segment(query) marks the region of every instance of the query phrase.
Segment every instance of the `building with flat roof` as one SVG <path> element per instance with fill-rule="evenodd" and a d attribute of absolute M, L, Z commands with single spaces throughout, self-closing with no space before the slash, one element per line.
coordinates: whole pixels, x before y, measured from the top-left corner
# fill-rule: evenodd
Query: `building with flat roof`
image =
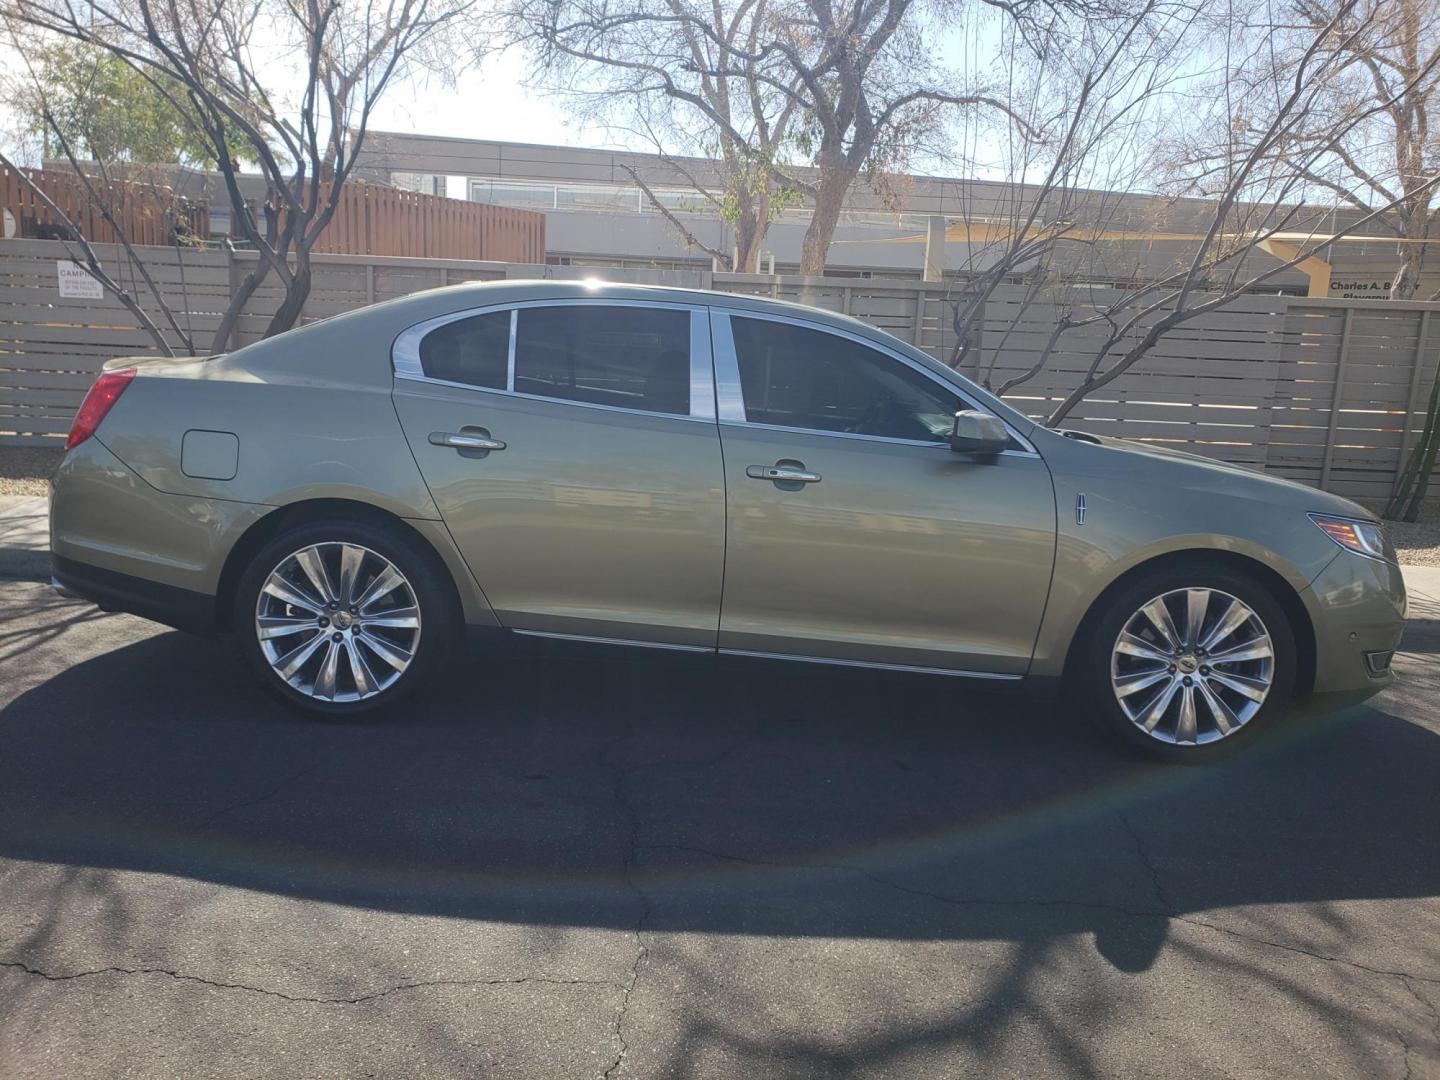
<path fill-rule="evenodd" d="M 637 183 L 636 178 L 707 247 L 726 252 L 735 249 L 731 229 L 696 190 L 696 183 L 714 191 L 722 185 L 717 163 L 706 159 L 669 159 L 652 154 L 370 131 L 356 169 L 364 178 L 429 193 L 541 211 L 547 216 L 547 261 L 557 265 L 638 267 L 681 270 L 711 268 L 712 258 L 702 249 L 688 244 Z M 952 277 L 983 268 L 989 253 L 984 226 L 1009 221 L 1017 191 L 1009 184 L 929 176 L 905 176 L 893 183 L 892 205 L 858 182 L 848 201 L 829 254 L 827 276 L 919 278 L 925 274 L 926 234 L 937 217 L 945 221 L 943 272 Z M 1174 271 L 1210 218 L 1211 206 L 1206 200 L 1084 191 L 1075 197 L 1075 217 L 1082 228 L 1089 215 L 1096 244 L 1073 246 L 1087 249 L 1085 277 L 1098 283 L 1127 284 L 1151 280 Z M 1264 290 L 1384 299 L 1397 264 L 1395 240 L 1374 222 L 1360 235 L 1329 244 L 1307 268 L 1285 270 L 1267 281 Z M 760 271 L 798 273 L 802 239 L 808 224 L 808 207 L 783 209 L 767 233 Z M 1354 222 L 1356 211 L 1317 206 L 1304 208 L 1290 228 L 1299 238 L 1330 234 Z M 1417 296 L 1424 298 L 1440 287 L 1440 256 L 1430 257 Z M 1283 248 L 1252 255 L 1255 272 L 1288 254 Z"/>

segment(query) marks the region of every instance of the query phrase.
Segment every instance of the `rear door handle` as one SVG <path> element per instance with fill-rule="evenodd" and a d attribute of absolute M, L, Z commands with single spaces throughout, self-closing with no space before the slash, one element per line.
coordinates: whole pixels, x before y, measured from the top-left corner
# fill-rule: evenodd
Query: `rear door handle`
<path fill-rule="evenodd" d="M 754 465 L 747 467 L 746 475 L 751 478 L 777 482 L 816 483 L 821 482 L 821 475 L 803 468 L 778 464 L 770 466 Z"/>
<path fill-rule="evenodd" d="M 506 442 L 489 437 L 488 433 L 484 435 L 448 432 L 432 432 L 428 437 L 429 444 L 461 450 L 497 451 L 506 449 Z"/>

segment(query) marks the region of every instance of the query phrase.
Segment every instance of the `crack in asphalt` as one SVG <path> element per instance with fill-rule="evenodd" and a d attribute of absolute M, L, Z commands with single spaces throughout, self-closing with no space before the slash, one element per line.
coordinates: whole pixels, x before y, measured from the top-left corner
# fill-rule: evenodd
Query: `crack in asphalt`
<path fill-rule="evenodd" d="M 1402 977 L 1400 981 L 1408 993 L 1428 1012 L 1436 1019 L 1433 1028 L 1436 1043 L 1440 1045 L 1440 1010 L 1416 990 L 1412 983 L 1412 977 Z M 1396 1031 L 1397 1037 L 1404 1050 L 1405 1071 L 1404 1076 L 1407 1080 L 1415 1074 L 1411 1060 L 1413 1050 L 1402 1029 L 1397 1027 Z"/>
<path fill-rule="evenodd" d="M 626 742 L 634 733 L 634 724 L 611 743 L 601 745 L 597 760 L 600 767 L 610 769 L 614 775 L 613 801 L 629 823 L 627 842 L 621 862 L 621 874 L 626 886 L 639 900 L 640 911 L 632 931 L 637 949 L 612 1025 L 612 1037 L 618 1046 L 615 1056 L 601 1074 L 602 1080 L 607 1080 L 621 1070 L 630 1048 L 624 1029 L 630 1001 L 650 952 L 645 940 L 645 930 L 653 909 L 651 898 L 636 882 L 634 871 L 641 849 L 653 845 L 641 845 L 640 838 L 642 824 L 640 809 L 628 795 L 628 782 L 631 777 L 653 768 L 666 767 L 677 771 L 702 767 L 711 768 L 743 749 L 767 729 L 763 720 L 758 719 L 751 727 L 715 751 L 701 754 L 680 762 L 666 758 L 637 762 L 625 767 L 610 760 L 608 753 Z"/>
<path fill-rule="evenodd" d="M 199 822 L 198 827 L 203 828 L 210 825 L 220 818 L 232 812 L 260 805 L 275 797 L 293 783 L 318 770 L 321 763 L 318 759 L 280 780 L 260 795 L 223 806 L 212 812 Z"/>
<path fill-rule="evenodd" d="M 1370 974 L 1440 986 L 1440 976 L 1428 976 L 1400 970 L 1374 967 L 1351 959 L 1311 950 L 1295 945 L 1247 933 L 1190 916 L 1168 916 L 1184 924 L 1207 929 L 1249 942 L 1307 957 L 1319 961 L 1347 966 Z"/>
<path fill-rule="evenodd" d="M 902 884 L 862 868 L 844 864 L 818 863 L 801 863 L 751 858 L 687 845 L 653 844 L 644 846 L 652 850 L 670 850 L 695 853 L 717 859 L 755 865 L 791 869 L 829 870 L 854 874 L 882 887 L 956 907 L 1010 907 L 1063 908 L 1102 911 L 1132 918 L 1158 918 L 1220 933 L 1251 943 L 1304 956 L 1319 961 L 1351 967 L 1378 976 L 1440 986 L 1440 976 L 1428 976 L 1400 970 L 1378 968 L 1342 957 L 1313 951 L 1294 945 L 1250 934 L 1170 910 L 1147 910 L 1099 901 L 1063 899 L 1003 898 L 961 898 Z"/>
<path fill-rule="evenodd" d="M 65 982 L 106 975 L 122 976 L 161 975 L 182 982 L 191 982 L 217 989 L 252 993 L 299 1004 L 350 1005 L 369 1003 L 399 992 L 433 988 L 520 985 L 530 983 L 561 986 L 600 986 L 623 989 L 623 984 L 607 979 L 564 979 L 541 976 L 523 976 L 488 979 L 440 979 L 400 983 L 364 994 L 338 997 L 326 997 L 290 994 L 282 991 L 248 984 L 215 980 L 160 967 L 136 967 L 110 966 L 60 974 L 51 973 L 20 961 L 0 961 L 0 968 L 15 970 L 52 982 Z"/>
<path fill-rule="evenodd" d="M 615 768 L 614 797 L 617 805 L 629 819 L 628 841 L 622 862 L 622 876 L 627 886 L 636 896 L 640 904 L 640 911 L 633 930 L 636 946 L 636 956 L 632 963 L 612 1025 L 613 1035 L 618 1047 L 614 1058 L 601 1074 L 604 1080 L 609 1080 L 622 1066 L 629 1051 L 629 1044 L 624 1032 L 624 1025 L 632 995 L 639 980 L 641 968 L 648 955 L 649 949 L 644 938 L 644 930 L 652 910 L 652 904 L 648 896 L 634 880 L 634 868 L 640 849 L 640 813 L 626 793 L 626 781 L 629 775 L 644 766 L 629 769 Z"/>
<path fill-rule="evenodd" d="M 1138 832 L 1131 821 L 1123 813 L 1117 815 L 1122 827 L 1132 841 L 1139 859 L 1150 874 L 1156 898 L 1162 908 L 1171 916 L 1178 917 L 1178 910 L 1166 892 L 1158 868 L 1151 858 Z"/>
<path fill-rule="evenodd" d="M 615 804 L 629 822 L 627 842 L 621 864 L 621 874 L 626 886 L 639 900 L 640 911 L 632 931 L 636 945 L 636 952 L 612 1026 L 612 1036 L 618 1048 L 614 1057 L 601 1074 L 602 1080 L 607 1080 L 621 1070 L 630 1048 L 623 1029 L 632 996 L 649 955 L 649 948 L 645 940 L 645 930 L 653 909 L 651 898 L 635 880 L 635 868 L 641 850 L 655 847 L 639 843 L 642 824 L 640 809 L 628 794 L 628 782 L 631 777 L 650 769 L 664 766 L 676 770 L 715 766 L 751 743 L 767 728 L 762 719 L 718 749 L 680 762 L 665 758 L 634 763 L 626 767 L 610 760 L 607 752 L 625 743 L 634 733 L 633 726 L 610 744 L 601 746 L 597 764 L 613 771 L 613 797 Z"/>
<path fill-rule="evenodd" d="M 1396 1027 L 1396 1034 L 1397 1039 L 1402 1049 L 1405 1069 L 1402 1080 L 1411 1080 L 1414 1074 L 1413 1067 L 1411 1061 L 1412 1049 L 1409 1042 L 1406 1038 L 1402 1028 Z"/>

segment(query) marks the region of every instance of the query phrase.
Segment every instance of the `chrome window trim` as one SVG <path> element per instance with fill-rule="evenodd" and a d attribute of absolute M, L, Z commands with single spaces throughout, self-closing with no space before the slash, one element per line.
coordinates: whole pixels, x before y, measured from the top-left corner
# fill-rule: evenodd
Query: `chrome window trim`
<path fill-rule="evenodd" d="M 908 673 L 929 674 L 1000 681 L 1020 681 L 1025 677 L 1017 674 L 978 671 L 884 662 L 822 657 L 721 647 L 716 651 L 722 655 L 811 663 Z"/>
<path fill-rule="evenodd" d="M 417 377 L 397 373 L 396 378 L 409 382 L 414 382 L 432 386 L 445 387 L 524 401 L 529 401 L 609 412 L 632 416 L 714 425 L 716 420 L 712 417 L 660 412 L 532 394 L 421 376 Z"/>
<path fill-rule="evenodd" d="M 717 418 L 723 423 L 747 423 L 743 401 L 743 393 L 738 370 L 738 361 L 728 312 L 712 308 L 710 314 L 712 347 L 714 356 L 714 385 L 717 404 Z"/>
<path fill-rule="evenodd" d="M 515 628 L 510 632 L 523 636 L 591 644 L 628 646 L 686 652 L 715 653 L 714 646 L 697 645 L 617 638 L 580 634 Z"/>
<path fill-rule="evenodd" d="M 846 339 L 896 360 L 962 401 L 971 408 L 993 416 L 993 412 L 974 401 L 958 387 L 939 378 L 904 354 L 860 335 L 792 316 L 717 307 L 711 307 L 711 333 L 715 362 L 714 384 L 717 401 L 717 415 L 722 424 L 802 434 L 856 439 L 902 445 L 947 447 L 945 443 L 750 422 L 746 418 L 736 352 L 730 318 L 737 317 L 782 323 Z M 1036 458 L 1040 456 L 1030 441 L 1002 417 L 997 416 L 1005 425 L 1007 432 L 1024 449 L 1003 451 L 994 456 Z"/>
<path fill-rule="evenodd" d="M 708 310 L 701 308 L 691 308 L 690 329 L 690 417 L 713 422 L 717 417 L 717 402 L 714 384 L 714 370 L 710 320 Z"/>
<path fill-rule="evenodd" d="M 507 360 L 506 391 L 514 392 L 516 369 L 516 356 L 518 332 L 518 309 L 512 308 L 510 312 L 510 321 Z"/>
<path fill-rule="evenodd" d="M 721 647 L 627 639 L 552 631 L 512 628 L 511 633 L 522 636 L 590 644 L 626 646 L 769 660 L 810 663 L 917 674 L 928 674 L 998 681 L 1022 681 L 1024 676 L 1011 673 L 988 672 L 888 662 L 868 661 Z"/>
<path fill-rule="evenodd" d="M 458 310 L 411 325 L 398 334 L 392 346 L 392 368 L 396 378 L 490 394 L 503 394 L 520 399 L 549 402 L 621 413 L 714 423 L 716 415 L 709 308 L 704 305 L 645 300 L 612 299 L 600 297 L 574 297 L 527 301 L 513 301 Z M 520 392 L 514 390 L 519 310 L 528 308 L 581 306 L 630 307 L 689 312 L 689 370 L 690 412 L 685 415 Z M 420 358 L 420 343 L 429 333 L 452 322 L 508 310 L 510 314 L 506 385 L 502 388 L 435 378 L 425 375 Z"/>
<path fill-rule="evenodd" d="M 949 451 L 948 443 L 932 440 L 913 440 L 896 437 L 876 436 L 859 433 L 830 431 L 792 426 L 721 420 L 721 427 L 751 429 L 814 436 L 821 436 L 877 443 L 910 446 Z M 1021 454 L 1020 451 L 1007 450 L 1000 453 L 1012 455 Z M 1033 456 L 1028 453 L 1021 456 Z"/>

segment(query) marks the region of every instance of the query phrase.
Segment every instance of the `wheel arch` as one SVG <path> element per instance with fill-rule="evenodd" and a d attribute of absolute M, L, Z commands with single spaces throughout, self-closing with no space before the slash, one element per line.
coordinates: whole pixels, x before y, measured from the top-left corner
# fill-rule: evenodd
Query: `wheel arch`
<path fill-rule="evenodd" d="M 1308 695 L 1314 687 L 1317 650 L 1314 626 L 1306 606 L 1291 582 L 1263 561 L 1238 552 L 1220 549 L 1183 549 L 1153 556 L 1128 568 L 1109 583 L 1091 602 L 1072 636 L 1065 663 L 1064 680 L 1071 684 L 1080 651 L 1074 643 L 1086 641 L 1110 598 L 1141 576 L 1158 570 L 1182 567 L 1218 567 L 1250 577 L 1267 590 L 1280 605 L 1290 623 L 1296 646 L 1296 663 L 1295 692 L 1298 697 Z"/>
<path fill-rule="evenodd" d="M 470 614 L 455 578 L 455 571 L 431 540 L 410 522 L 389 511 L 364 502 L 337 498 L 320 498 L 297 502 L 280 507 L 257 520 L 239 537 L 227 555 L 216 587 L 216 627 L 224 633 L 233 625 L 235 593 L 242 574 L 256 554 L 269 542 L 287 530 L 301 525 L 338 519 L 360 521 L 396 533 L 412 543 L 447 585 L 455 608 L 457 622 L 464 622 Z"/>

